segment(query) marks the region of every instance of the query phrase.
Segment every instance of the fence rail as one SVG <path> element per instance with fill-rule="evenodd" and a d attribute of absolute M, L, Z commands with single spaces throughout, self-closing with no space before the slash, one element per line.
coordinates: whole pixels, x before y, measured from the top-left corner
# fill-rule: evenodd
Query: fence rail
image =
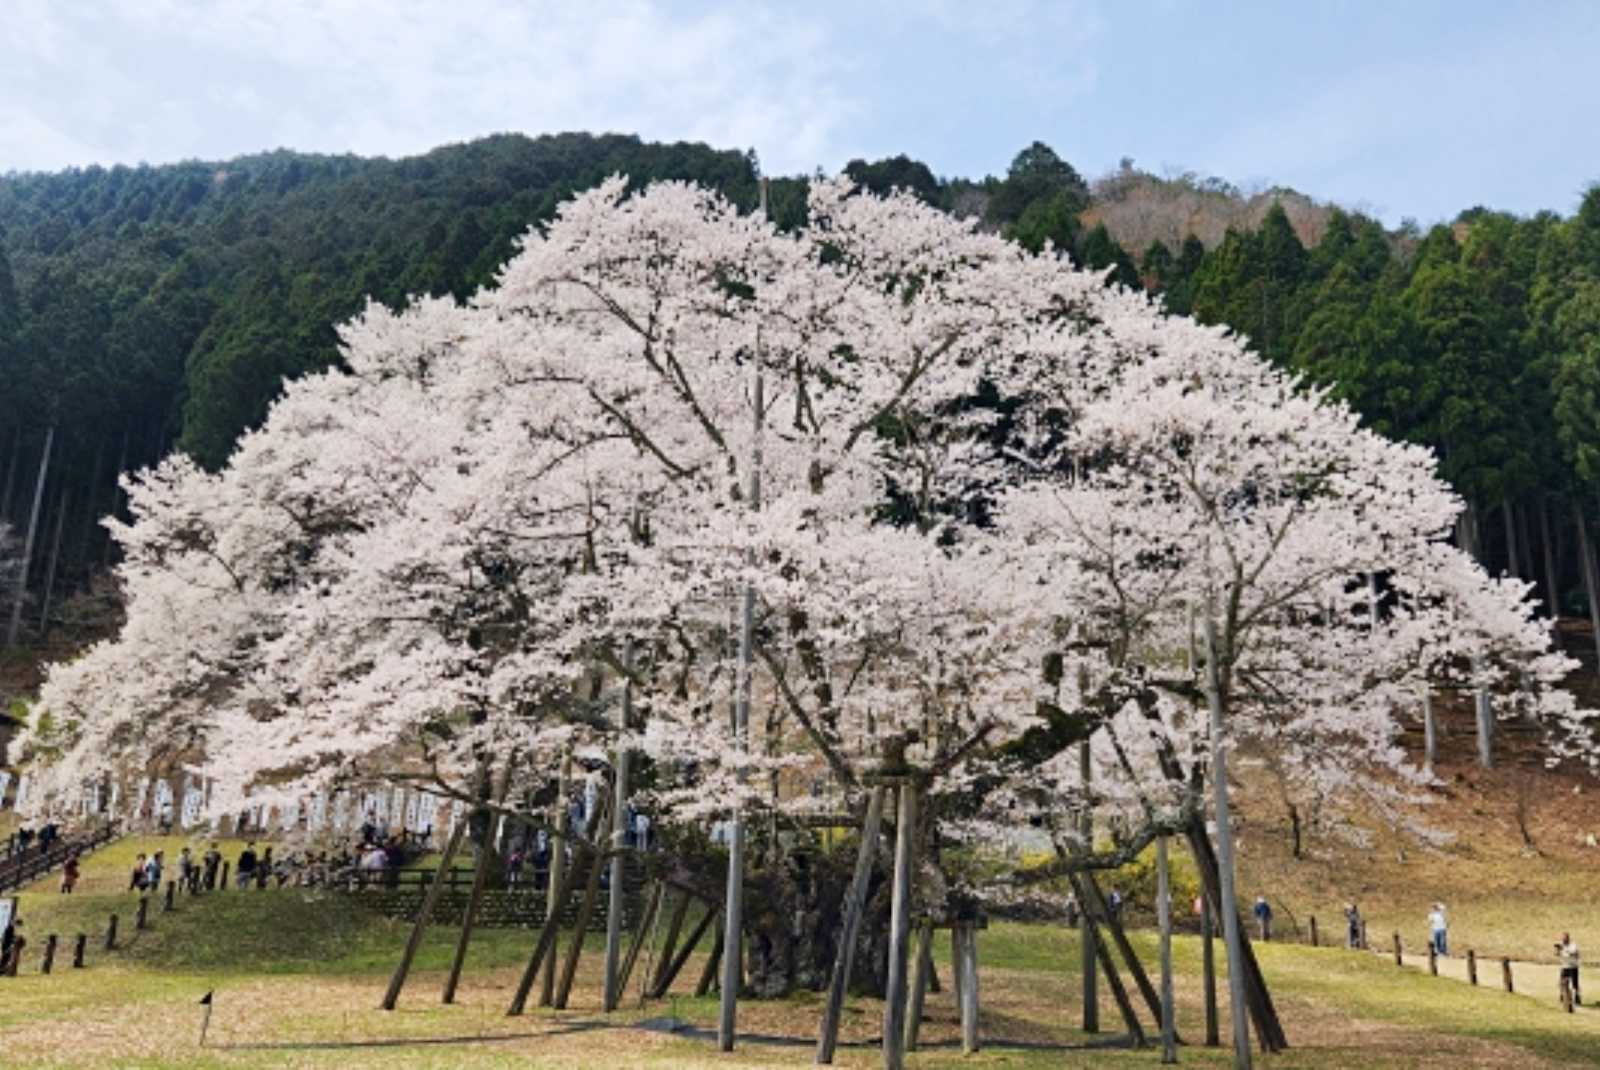
<path fill-rule="evenodd" d="M 63 838 L 53 843 L 46 852 L 31 845 L 27 850 L 11 852 L 4 860 L 0 860 L 0 893 L 15 890 L 47 874 L 64 864 L 69 857 L 90 852 L 118 837 L 116 826 L 106 824 L 90 832 Z"/>

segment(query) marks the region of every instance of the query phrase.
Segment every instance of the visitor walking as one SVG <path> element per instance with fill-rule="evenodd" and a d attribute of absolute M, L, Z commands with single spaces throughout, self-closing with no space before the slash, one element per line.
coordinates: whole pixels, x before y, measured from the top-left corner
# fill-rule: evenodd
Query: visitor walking
<path fill-rule="evenodd" d="M 1435 902 L 1428 918 L 1433 949 L 1437 956 L 1447 956 L 1447 932 L 1448 926 L 1444 904 Z"/>
<path fill-rule="evenodd" d="M 1261 942 L 1271 942 L 1271 927 L 1273 912 L 1267 900 L 1264 895 L 1258 895 L 1254 905 L 1253 912 L 1258 924 Z"/>
<path fill-rule="evenodd" d="M 198 871 L 189 846 L 184 846 L 181 850 L 177 865 L 179 888 L 193 893 Z"/>
<path fill-rule="evenodd" d="M 75 853 L 67 859 L 64 865 L 60 890 L 61 894 L 71 894 L 74 890 L 80 874 L 78 857 Z"/>
<path fill-rule="evenodd" d="M 162 878 L 164 852 L 156 851 L 150 858 L 146 866 L 145 890 L 149 892 L 159 892 Z"/>
<path fill-rule="evenodd" d="M 1113 886 L 1108 897 L 1107 906 L 1108 919 L 1114 923 L 1119 922 L 1124 903 L 1122 894 L 1117 886 Z"/>
<path fill-rule="evenodd" d="M 1362 945 L 1361 935 L 1362 919 L 1356 904 L 1348 903 L 1344 912 L 1347 922 L 1347 948 L 1352 949 L 1360 949 Z"/>
<path fill-rule="evenodd" d="M 209 848 L 203 857 L 204 872 L 203 877 L 204 886 L 207 891 L 215 890 L 221 861 L 221 855 L 216 842 L 212 842 Z"/>
<path fill-rule="evenodd" d="M 1556 945 L 1556 950 L 1560 963 L 1560 977 L 1570 985 L 1574 1005 L 1581 1005 L 1579 982 L 1580 952 L 1578 947 L 1568 933 L 1562 933 L 1560 940 Z"/>

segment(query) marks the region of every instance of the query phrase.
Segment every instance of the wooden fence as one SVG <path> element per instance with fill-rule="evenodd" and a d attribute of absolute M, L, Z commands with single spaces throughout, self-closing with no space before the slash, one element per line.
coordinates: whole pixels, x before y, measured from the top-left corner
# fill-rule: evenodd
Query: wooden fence
<path fill-rule="evenodd" d="M 51 845 L 48 851 L 40 850 L 36 844 L 31 844 L 26 850 L 16 851 L 0 862 L 0 893 L 17 889 L 62 866 L 68 858 L 76 854 L 86 854 L 118 837 L 116 826 L 107 824 L 89 832 L 61 838 Z"/>

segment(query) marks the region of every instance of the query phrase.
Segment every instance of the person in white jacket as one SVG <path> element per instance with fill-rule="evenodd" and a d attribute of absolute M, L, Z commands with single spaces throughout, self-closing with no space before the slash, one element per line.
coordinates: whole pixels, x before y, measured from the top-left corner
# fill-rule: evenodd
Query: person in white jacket
<path fill-rule="evenodd" d="M 1581 1005 L 1579 982 L 1580 952 L 1578 947 L 1568 933 L 1562 933 L 1560 940 L 1556 945 L 1556 951 L 1561 965 L 1561 977 L 1569 983 L 1575 1005 Z"/>
<path fill-rule="evenodd" d="M 1444 905 L 1436 902 L 1428 918 L 1433 948 L 1436 954 L 1441 957 L 1447 955 L 1447 933 L 1448 925 Z"/>

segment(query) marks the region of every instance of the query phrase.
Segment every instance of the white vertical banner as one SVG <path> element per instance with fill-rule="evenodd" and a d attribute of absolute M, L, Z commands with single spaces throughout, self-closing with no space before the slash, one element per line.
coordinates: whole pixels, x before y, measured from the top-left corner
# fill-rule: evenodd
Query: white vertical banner
<path fill-rule="evenodd" d="M 319 831 L 324 827 L 327 811 L 327 793 L 320 792 L 313 797 L 307 819 L 308 830 L 315 832 Z"/>
<path fill-rule="evenodd" d="M 430 793 L 422 795 L 419 807 L 419 831 L 430 831 L 434 828 L 438 812 L 439 802 L 438 797 Z"/>
<path fill-rule="evenodd" d="M 151 816 L 159 820 L 167 815 L 172 803 L 172 788 L 167 779 L 161 778 L 156 783 L 154 808 Z"/>
<path fill-rule="evenodd" d="M 408 795 L 405 811 L 405 827 L 408 831 L 417 832 L 421 830 L 421 810 L 423 797 L 421 793 L 413 790 Z"/>
<path fill-rule="evenodd" d="M 281 806 L 279 815 L 281 828 L 287 831 L 293 831 L 298 827 L 301 808 L 301 803 L 297 800 Z"/>
<path fill-rule="evenodd" d="M 398 787 L 391 787 L 388 794 L 388 803 L 387 818 L 391 834 L 403 828 L 405 797 L 405 789 Z"/>
<path fill-rule="evenodd" d="M 111 784 L 110 797 L 107 809 L 112 816 L 116 816 L 117 812 L 117 808 L 120 798 L 120 780 L 113 780 Z"/>
<path fill-rule="evenodd" d="M 191 785 L 184 794 L 180 820 L 181 827 L 185 829 L 192 828 L 199 820 L 204 798 L 203 792 Z"/>
<path fill-rule="evenodd" d="M 335 830 L 341 832 L 349 831 L 350 823 L 350 818 L 353 795 L 349 790 L 338 790 L 333 797 L 334 814 L 333 825 Z"/>
<path fill-rule="evenodd" d="M 28 774 L 24 773 L 19 778 L 14 806 L 20 808 L 25 804 L 30 786 L 30 778 Z"/>
<path fill-rule="evenodd" d="M 12 778 L 12 774 L 8 771 L 0 771 L 0 809 L 5 808 L 6 798 L 6 792 Z"/>
<path fill-rule="evenodd" d="M 452 800 L 449 804 L 449 816 L 448 831 L 449 835 L 453 837 L 461 818 L 462 806 L 459 800 Z"/>
<path fill-rule="evenodd" d="M 150 779 L 142 778 L 139 783 L 133 814 L 134 819 L 142 818 L 150 788 Z"/>

